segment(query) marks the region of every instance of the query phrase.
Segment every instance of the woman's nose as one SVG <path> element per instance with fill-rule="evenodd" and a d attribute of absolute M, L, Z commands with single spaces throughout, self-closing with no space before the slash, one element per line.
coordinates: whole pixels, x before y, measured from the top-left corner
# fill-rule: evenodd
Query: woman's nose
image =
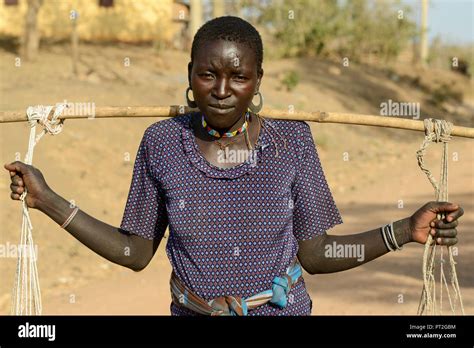
<path fill-rule="evenodd" d="M 218 78 L 215 83 L 214 90 L 214 95 L 220 99 L 223 99 L 229 96 L 229 81 L 225 78 Z"/>

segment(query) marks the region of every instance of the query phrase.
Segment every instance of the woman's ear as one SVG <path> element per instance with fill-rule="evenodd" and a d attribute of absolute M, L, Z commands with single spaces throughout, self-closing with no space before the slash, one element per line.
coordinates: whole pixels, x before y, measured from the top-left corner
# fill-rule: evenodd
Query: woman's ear
<path fill-rule="evenodd" d="M 257 81 L 255 94 L 256 93 L 259 91 L 260 87 L 261 81 L 263 77 L 264 72 L 263 69 L 260 69 L 260 71 L 258 71 L 257 76 Z"/>
<path fill-rule="evenodd" d="M 192 68 L 193 64 L 192 66 L 192 62 L 189 62 L 188 65 L 188 81 L 190 88 L 191 86 L 191 82 Z"/>

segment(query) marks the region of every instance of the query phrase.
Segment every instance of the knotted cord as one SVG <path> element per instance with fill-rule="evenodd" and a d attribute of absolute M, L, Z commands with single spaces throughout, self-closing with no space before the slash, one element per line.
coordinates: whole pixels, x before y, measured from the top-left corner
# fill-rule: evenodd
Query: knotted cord
<path fill-rule="evenodd" d="M 41 315 L 42 311 L 41 294 L 36 261 L 37 257 L 33 241 L 32 232 L 33 228 L 26 202 L 27 191 L 26 186 L 20 198 L 22 202 L 22 215 L 23 213 L 22 227 L 14 286 L 13 285 L 12 305 L 11 314 L 16 315 Z M 48 118 L 54 106 L 41 106 L 29 107 L 27 110 L 28 121 L 30 126 L 30 134 L 28 148 L 24 162 L 29 165 L 32 164 L 34 149 L 41 138 L 47 133 L 54 135 L 61 133 L 64 120 L 57 119 L 67 105 L 65 104 L 58 104 L 50 121 Z M 44 127 L 41 133 L 36 136 L 36 128 L 38 123 Z"/>
<path fill-rule="evenodd" d="M 436 201 L 448 202 L 448 143 L 451 139 L 452 123 L 442 120 L 428 118 L 424 120 L 425 136 L 423 143 L 417 153 L 418 164 L 427 177 L 434 188 Z M 443 297 L 443 286 L 447 291 L 447 295 L 452 313 L 456 315 L 456 305 L 459 301 L 462 314 L 464 314 L 464 309 L 459 285 L 451 246 L 446 247 L 449 259 L 451 278 L 451 284 L 454 294 L 454 299 L 451 298 L 451 294 L 444 270 L 444 247 L 439 245 L 440 253 L 440 285 L 439 304 L 437 304 L 435 273 L 436 266 L 435 262 L 437 250 L 437 246 L 432 237 L 429 233 L 424 249 L 423 262 L 423 288 L 418 310 L 419 316 L 424 314 L 431 315 L 442 314 L 443 305 L 442 301 Z M 441 164 L 440 183 L 438 184 L 429 169 L 427 169 L 424 162 L 424 158 L 427 148 L 432 142 L 443 143 L 443 150 Z M 437 219 L 441 220 L 445 218 L 445 214 L 437 214 Z"/>

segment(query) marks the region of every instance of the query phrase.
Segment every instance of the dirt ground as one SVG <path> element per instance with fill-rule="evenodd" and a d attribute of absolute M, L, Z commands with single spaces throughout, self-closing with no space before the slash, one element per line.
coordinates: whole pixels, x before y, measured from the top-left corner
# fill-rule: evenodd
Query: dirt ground
<path fill-rule="evenodd" d="M 17 68 L 14 53 L 0 50 L 0 110 L 25 110 L 30 105 L 63 102 L 95 102 L 97 106 L 149 105 L 183 104 L 187 85 L 186 68 L 189 54 L 176 51 L 154 51 L 149 47 L 119 46 L 82 46 L 78 78 L 73 78 L 67 47 L 56 46 L 45 48 L 35 63 L 23 63 Z M 418 167 L 415 154 L 423 140 L 423 133 L 347 125 L 311 124 L 312 130 L 327 179 L 345 223 L 328 231 L 335 234 L 351 234 L 369 230 L 388 222 L 409 216 L 426 202 L 434 199 L 433 187 Z M 167 239 L 163 240 L 152 262 L 144 271 L 136 273 L 111 263 L 90 251 L 40 212 L 30 211 L 34 226 L 34 238 L 39 250 L 38 264 L 45 314 L 169 314 L 170 295 L 168 282 L 171 269 L 164 249 Z M 450 72 L 428 71 L 420 75 L 423 85 L 431 85 L 439 79 L 451 82 L 465 93 L 464 103 L 445 102 L 444 110 L 429 103 L 429 91 L 413 84 L 410 76 L 419 73 L 404 66 L 393 66 L 391 72 L 351 64 L 347 69 L 334 62 L 311 59 L 264 61 L 265 73 L 261 90 L 267 106 L 285 109 L 292 105 L 298 110 L 318 110 L 379 115 L 380 103 L 387 100 L 421 102 L 421 117 L 444 118 L 456 124 L 473 127 L 474 106 L 471 81 Z M 135 120 L 119 119 L 68 120 L 61 135 L 44 137 L 36 149 L 34 163 L 43 173 L 49 185 L 66 199 L 72 200 L 87 213 L 114 226 L 120 224 L 129 188 L 136 150 L 146 127 L 159 120 L 150 117 Z M 304 276 L 314 303 L 313 314 L 416 314 L 422 287 L 421 263 L 424 246 L 409 244 L 400 252 L 392 253 L 352 270 L 326 275 Z M 449 200 L 462 205 L 466 214 L 460 219 L 457 269 L 466 313 L 474 315 L 474 166 L 473 140 L 454 138 L 449 145 Z M 9 199 L 9 177 L 6 170 L 0 182 L 0 245 L 18 244 L 21 225 L 20 204 Z M 29 132 L 27 123 L 0 124 L 1 162 L 5 163 L 24 158 Z M 0 261 L 0 314 L 9 314 L 16 261 L 15 257 L 2 257 Z M 300 83 L 291 93 L 279 87 L 283 73 L 292 69 L 300 74 Z M 427 163 L 438 178 L 441 146 L 429 147 Z M 128 67 L 123 64 L 127 57 L 131 63 Z"/>

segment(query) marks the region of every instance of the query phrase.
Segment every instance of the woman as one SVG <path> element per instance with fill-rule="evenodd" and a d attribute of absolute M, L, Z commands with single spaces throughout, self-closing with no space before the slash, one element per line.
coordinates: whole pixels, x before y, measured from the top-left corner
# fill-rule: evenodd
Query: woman
<path fill-rule="evenodd" d="M 249 23 L 236 17 L 227 16 L 211 20 L 198 30 L 194 38 L 188 70 L 189 86 L 186 94 L 189 105 L 200 110 L 152 124 L 145 132 L 137 153 L 130 190 L 121 226 L 115 227 L 98 220 L 76 208 L 49 187 L 38 169 L 18 161 L 4 166 L 11 174 L 11 198 L 17 201 L 27 188 L 26 203 L 49 216 L 85 245 L 108 260 L 136 271 L 144 269 L 152 258 L 168 226 L 170 230 L 166 251 L 173 268 L 171 283 L 172 296 L 171 313 L 175 315 L 310 315 L 312 303 L 301 275 L 301 267 L 310 274 L 337 272 L 356 267 L 411 242 L 425 243 L 430 232 L 438 244 L 451 245 L 456 243 L 458 219 L 464 212 L 457 204 L 429 202 L 411 216 L 363 233 L 341 236 L 327 235 L 326 230 L 343 222 L 327 185 L 308 123 L 296 121 L 266 120 L 257 115 L 263 102 L 259 90 L 263 75 L 263 50 L 260 35 Z M 364 254 L 338 255 L 334 257 L 326 252 L 334 245 L 357 246 Z M 442 222 L 436 219 L 437 213 L 445 213 L 447 217 Z M 253 103 L 254 94 L 261 98 L 258 106 Z"/>

